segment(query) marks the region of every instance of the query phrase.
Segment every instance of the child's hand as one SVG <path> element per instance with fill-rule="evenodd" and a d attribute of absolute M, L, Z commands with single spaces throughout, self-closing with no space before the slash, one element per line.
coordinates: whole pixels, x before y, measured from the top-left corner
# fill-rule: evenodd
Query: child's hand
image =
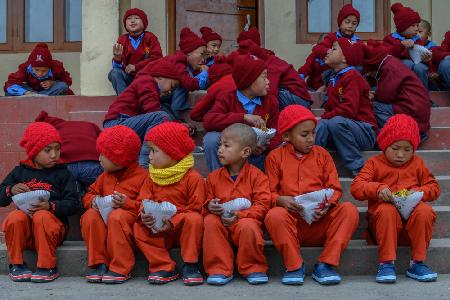
<path fill-rule="evenodd" d="M 31 191 L 28 186 L 22 183 L 19 183 L 15 185 L 11 188 L 11 193 L 14 195 Z"/>
<path fill-rule="evenodd" d="M 119 208 L 123 206 L 126 200 L 126 195 L 123 194 L 116 191 L 114 191 L 114 193 L 112 195 L 112 206 L 114 209 Z"/>
<path fill-rule="evenodd" d="M 406 39 L 402 41 L 401 42 L 401 43 L 404 47 L 408 49 L 414 47 L 414 41 L 411 39 Z"/>
<path fill-rule="evenodd" d="M 422 62 L 429 62 L 432 58 L 432 53 L 428 52 L 426 52 L 422 54 L 421 58 Z"/>
<path fill-rule="evenodd" d="M 156 233 L 163 233 L 169 231 L 170 231 L 170 228 L 171 230 L 173 226 L 171 222 L 167 219 L 163 220 L 163 225 L 162 227 L 158 229 L 154 228 L 152 229 L 156 231 Z"/>
<path fill-rule="evenodd" d="M 222 224 L 227 227 L 230 226 L 231 226 L 237 222 L 238 220 L 238 218 L 235 212 L 231 212 L 230 215 L 232 216 L 228 217 L 224 217 L 222 214 L 221 218 Z"/>
<path fill-rule="evenodd" d="M 149 229 L 152 229 L 155 223 L 155 221 L 154 217 L 150 214 L 146 214 L 144 211 L 143 207 L 142 207 L 140 212 L 141 216 L 141 220 L 144 225 Z"/>
<path fill-rule="evenodd" d="M 319 220 L 324 216 L 326 215 L 326 214 L 330 208 L 330 203 L 326 203 L 323 209 L 315 211 L 314 211 L 312 219 L 313 222 L 315 222 Z"/>
<path fill-rule="evenodd" d="M 113 45 L 113 59 L 116 61 L 121 61 L 122 59 L 123 51 L 123 47 L 122 45 L 117 43 Z"/>
<path fill-rule="evenodd" d="M 294 200 L 294 198 L 290 196 L 279 196 L 277 200 L 277 206 L 283 207 L 292 213 L 299 214 L 302 218 L 304 213 L 304 208 Z"/>
<path fill-rule="evenodd" d="M 384 188 L 384 189 L 380 191 L 378 196 L 381 201 L 388 202 L 393 202 L 394 198 L 393 194 L 392 193 L 389 188 Z"/>
<path fill-rule="evenodd" d="M 222 206 L 219 202 L 220 202 L 220 200 L 216 198 L 217 199 L 213 199 L 209 202 L 207 207 L 209 212 L 213 214 L 221 216 L 224 212 L 224 210 Z"/>
<path fill-rule="evenodd" d="M 95 197 L 91 203 L 91 208 L 98 210 L 98 207 L 96 201 L 98 196 L 96 197 Z"/>
<path fill-rule="evenodd" d="M 375 98 L 375 91 L 369 91 L 369 99 L 372 100 Z"/>
<path fill-rule="evenodd" d="M 202 71 L 208 71 L 209 69 L 209 67 L 207 65 L 203 64 L 199 66 L 201 72 Z"/>
<path fill-rule="evenodd" d="M 261 129 L 266 127 L 266 123 L 264 119 L 261 117 L 257 115 L 247 114 L 244 115 L 244 120 L 245 122 L 250 124 L 254 127 Z"/>
<path fill-rule="evenodd" d="M 28 211 L 32 214 L 33 214 L 38 211 L 43 210 L 47 210 L 47 212 L 50 208 L 50 206 L 49 202 L 44 199 L 40 199 L 40 202 L 33 204 L 31 204 L 31 208 L 28 209 Z"/>
<path fill-rule="evenodd" d="M 134 74 L 136 71 L 135 65 L 130 64 L 125 67 L 125 72 L 128 74 Z"/>
<path fill-rule="evenodd" d="M 49 89 L 50 88 L 54 85 L 55 81 L 51 80 L 44 80 L 46 81 L 42 81 L 40 84 L 41 87 L 45 89 Z"/>

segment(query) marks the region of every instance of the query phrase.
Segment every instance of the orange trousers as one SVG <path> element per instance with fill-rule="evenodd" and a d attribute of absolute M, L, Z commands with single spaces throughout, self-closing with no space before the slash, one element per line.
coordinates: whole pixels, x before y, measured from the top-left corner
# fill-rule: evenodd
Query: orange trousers
<path fill-rule="evenodd" d="M 348 202 L 338 204 L 333 208 L 321 219 L 309 225 L 301 218 L 288 212 L 285 208 L 281 207 L 272 208 L 268 213 L 265 219 L 265 225 L 276 248 L 282 256 L 285 267 L 289 272 L 300 268 L 303 262 L 300 250 L 300 246 L 311 246 L 315 247 L 324 246 L 318 261 L 335 266 L 339 265 L 341 255 L 347 246 L 354 232 L 357 228 L 359 220 L 359 214 L 356 206 Z"/>
<path fill-rule="evenodd" d="M 201 249 L 201 245 L 203 230 L 203 219 L 202 215 L 196 212 L 186 212 L 184 216 L 183 220 L 175 227 L 168 232 L 157 234 L 153 234 L 151 230 L 141 223 L 137 221 L 134 225 L 134 233 L 137 246 L 145 256 L 149 264 L 149 272 L 166 271 L 174 271 L 176 264 L 170 256 L 169 250 L 174 247 L 180 246 L 181 250 L 181 257 L 185 263 L 198 263 Z"/>
<path fill-rule="evenodd" d="M 135 261 L 133 237 L 133 226 L 137 217 L 136 213 L 119 208 L 112 211 L 108 217 L 107 226 L 104 222 L 99 211 L 90 207 L 82 216 L 80 220 L 82 236 L 86 244 L 88 252 L 88 267 L 94 267 L 99 264 L 104 264 L 108 265 L 111 271 L 124 275 L 128 275 L 132 271 Z"/>
<path fill-rule="evenodd" d="M 238 272 L 243 276 L 247 276 L 254 272 L 267 272 L 268 267 L 264 253 L 264 245 L 263 232 L 261 228 L 261 222 L 255 219 L 249 218 L 239 219 L 236 223 L 229 227 L 225 227 L 222 223 L 220 217 L 216 215 L 210 214 L 205 217 L 204 222 L 203 257 L 204 268 L 207 274 L 222 274 L 229 277 L 233 274 L 234 260 L 234 252 L 232 244 L 238 247 L 237 252 L 237 262 Z"/>
<path fill-rule="evenodd" d="M 433 210 L 430 205 L 420 202 L 413 211 L 407 221 L 402 220 L 401 216 L 395 206 L 389 203 L 380 203 L 375 210 L 369 219 L 369 233 L 372 234 L 378 246 L 378 258 L 380 262 L 396 260 L 397 245 L 407 246 L 411 244 L 411 255 L 413 260 L 422 261 L 426 259 L 427 250 L 432 236 L 433 226 L 436 219 L 436 214 Z"/>
<path fill-rule="evenodd" d="M 25 213 L 19 210 L 15 210 L 8 215 L 4 221 L 3 226 L 9 259 L 10 264 L 23 264 L 23 251 L 26 249 L 35 249 L 37 253 L 37 268 L 54 268 L 57 264 L 56 250 L 58 245 L 62 244 L 66 231 L 65 225 L 51 212 L 42 210 L 35 213 L 31 218 Z"/>

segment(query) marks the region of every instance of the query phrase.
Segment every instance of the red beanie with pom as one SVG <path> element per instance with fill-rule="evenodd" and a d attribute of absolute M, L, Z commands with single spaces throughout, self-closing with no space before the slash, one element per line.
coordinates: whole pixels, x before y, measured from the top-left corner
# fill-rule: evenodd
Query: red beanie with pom
<path fill-rule="evenodd" d="M 218 33 L 214 31 L 209 27 L 205 27 L 207 26 L 199 28 L 202 35 L 202 39 L 207 43 L 214 40 L 220 40 L 222 43 L 222 38 Z"/>
<path fill-rule="evenodd" d="M 340 10 L 337 18 L 338 26 L 342 26 L 341 25 L 344 19 L 350 15 L 354 15 L 356 18 L 359 25 L 360 21 L 360 15 L 359 11 L 354 8 L 351 4 L 346 4 Z"/>
<path fill-rule="evenodd" d="M 162 58 L 154 62 L 154 63 L 149 72 L 151 76 L 156 77 L 161 77 L 174 79 L 179 80 L 181 75 L 178 71 L 176 67 L 173 63 L 166 59 Z"/>
<path fill-rule="evenodd" d="M 279 116 L 278 127 L 278 131 L 281 135 L 286 132 L 290 129 L 294 127 L 298 124 L 305 121 L 310 120 L 314 122 L 317 126 L 317 121 L 313 113 L 308 109 L 300 105 L 290 105 L 286 107 L 281 112 Z"/>
<path fill-rule="evenodd" d="M 378 145 L 382 151 L 385 151 L 389 146 L 398 141 L 403 140 L 409 141 L 412 145 L 414 150 L 417 150 L 418 146 L 420 142 L 420 135 L 418 125 L 416 121 L 411 117 L 407 115 L 403 114 L 397 114 L 388 119 L 388 120 L 380 132 L 377 139 Z"/>
<path fill-rule="evenodd" d="M 389 48 L 382 42 L 380 41 L 370 40 L 366 43 L 368 44 L 364 46 L 364 58 L 363 63 L 364 67 L 370 70 L 377 70 L 382 60 L 387 56 L 389 52 Z"/>
<path fill-rule="evenodd" d="M 28 64 L 31 64 L 32 67 L 46 67 L 50 68 L 52 65 L 52 56 L 47 44 L 45 43 L 38 43 L 35 47 L 30 54 L 28 58 Z"/>
<path fill-rule="evenodd" d="M 247 31 L 242 31 L 238 36 L 237 41 L 238 43 L 245 40 L 249 39 L 251 40 L 259 46 L 261 46 L 261 39 L 260 34 L 257 28 L 256 27 L 252 27 Z"/>
<path fill-rule="evenodd" d="M 147 133 L 145 137 L 145 141 L 150 141 L 152 142 L 173 159 L 178 161 L 181 160 L 193 151 L 195 147 L 195 143 L 193 139 L 189 136 L 189 132 L 188 128 L 184 125 L 180 123 L 174 122 L 164 122 L 150 129 Z"/>
<path fill-rule="evenodd" d="M 34 122 L 28 126 L 25 130 L 22 138 L 20 142 L 20 146 L 24 148 L 29 159 L 34 159 L 37 154 L 48 145 L 55 142 L 62 144 L 62 140 L 56 128 L 48 123 L 44 122 Z"/>
<path fill-rule="evenodd" d="M 421 19 L 419 13 L 415 11 L 408 7 L 403 6 L 401 3 L 395 3 L 391 6 L 391 10 L 394 15 L 394 22 L 396 26 L 397 32 L 401 33 L 403 32 L 410 26 L 417 23 L 420 23 Z"/>
<path fill-rule="evenodd" d="M 243 90 L 249 87 L 260 75 L 267 68 L 267 64 L 263 61 L 254 56 L 250 55 L 241 55 L 236 57 L 233 61 L 232 76 L 235 82 L 237 89 Z"/>
<path fill-rule="evenodd" d="M 225 56 L 219 55 L 214 57 L 214 63 L 209 69 L 208 74 L 208 78 L 210 85 L 214 84 L 216 82 L 221 78 L 226 75 L 231 74 L 232 70 L 232 69 L 231 65 L 227 63 L 227 59 Z"/>
<path fill-rule="evenodd" d="M 145 31 L 148 25 L 148 20 L 147 16 L 145 12 L 137 8 L 133 8 L 126 11 L 123 18 L 123 25 L 126 30 L 126 21 L 129 16 L 133 15 L 137 15 L 142 20 L 144 27 L 143 31 L 144 29 Z"/>
<path fill-rule="evenodd" d="M 117 125 L 103 130 L 99 136 L 96 143 L 97 152 L 104 156 L 117 165 L 124 167 L 128 167 L 138 160 L 138 156 L 141 148 L 141 141 L 139 137 L 131 128 L 121 125 Z"/>
<path fill-rule="evenodd" d="M 343 38 L 338 38 L 337 41 L 342 50 L 343 54 L 345 57 L 346 61 L 349 66 L 358 66 L 362 64 L 363 60 L 364 52 L 363 47 L 363 43 L 358 41 L 356 42 L 349 40 L 351 39 Z"/>
<path fill-rule="evenodd" d="M 181 30 L 180 35 L 179 47 L 182 52 L 186 54 L 187 54 L 193 51 L 202 46 L 206 46 L 206 42 L 188 28 L 186 27 Z"/>

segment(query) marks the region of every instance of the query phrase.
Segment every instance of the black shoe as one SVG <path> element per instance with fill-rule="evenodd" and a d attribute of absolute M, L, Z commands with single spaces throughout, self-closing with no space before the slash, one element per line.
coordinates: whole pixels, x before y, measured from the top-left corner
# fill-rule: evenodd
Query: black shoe
<path fill-rule="evenodd" d="M 103 274 L 102 278 L 102 282 L 108 284 L 121 284 L 125 282 L 132 277 L 131 276 L 130 274 L 126 275 L 121 275 L 123 274 L 116 273 L 110 270 Z"/>
<path fill-rule="evenodd" d="M 178 272 L 175 270 L 173 271 L 159 271 L 150 273 L 147 279 L 147 281 L 151 284 L 164 284 L 173 281 L 177 280 L 180 276 Z"/>
<path fill-rule="evenodd" d="M 199 267 L 197 263 L 186 263 L 183 267 L 183 274 L 182 278 L 185 285 L 190 286 L 199 285 L 203 284 L 204 280 L 204 279 L 199 269 Z"/>
<path fill-rule="evenodd" d="M 9 267 L 10 272 L 9 273 L 9 277 L 10 277 L 12 281 L 19 282 L 29 282 L 31 278 L 32 274 L 31 270 L 28 268 L 26 264 L 10 264 Z"/>
<path fill-rule="evenodd" d="M 54 268 L 49 269 L 43 268 L 39 268 L 32 274 L 31 278 L 31 282 L 36 283 L 41 283 L 50 282 L 54 280 L 60 276 L 60 275 L 56 267 Z"/>
<path fill-rule="evenodd" d="M 102 282 L 103 277 L 108 271 L 108 267 L 104 264 L 98 264 L 96 268 L 91 270 L 92 271 L 85 276 L 87 282 L 94 283 L 98 283 Z"/>

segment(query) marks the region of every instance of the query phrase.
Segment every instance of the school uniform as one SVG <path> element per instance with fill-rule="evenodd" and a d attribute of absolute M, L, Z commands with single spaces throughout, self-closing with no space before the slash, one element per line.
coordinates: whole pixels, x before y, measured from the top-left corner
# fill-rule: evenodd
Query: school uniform
<path fill-rule="evenodd" d="M 445 84 L 445 88 L 450 89 L 450 31 L 445 33 L 445 37 L 440 46 L 432 48 L 432 60 L 433 64 L 437 67 L 437 71 L 440 76 L 443 80 Z"/>
<path fill-rule="evenodd" d="M 316 57 L 312 52 L 307 58 L 304 65 L 298 69 L 298 72 L 301 77 L 306 80 L 306 84 L 307 88 L 315 91 L 324 85 L 322 77 L 322 73 L 328 68 L 323 61 Z"/>

